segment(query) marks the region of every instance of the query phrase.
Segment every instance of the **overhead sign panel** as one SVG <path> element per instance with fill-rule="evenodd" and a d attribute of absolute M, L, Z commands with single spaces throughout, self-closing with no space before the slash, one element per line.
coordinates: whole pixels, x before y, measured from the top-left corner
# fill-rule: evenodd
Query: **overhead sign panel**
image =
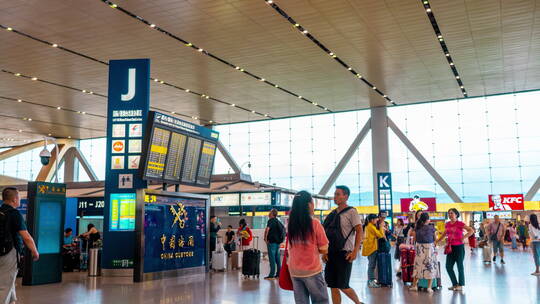
<path fill-rule="evenodd" d="M 255 206 L 272 205 L 272 193 L 270 192 L 255 192 L 251 193 L 241 193 L 241 205 L 244 206 Z"/>
<path fill-rule="evenodd" d="M 495 195 L 489 195 L 488 200 L 489 198 L 489 206 L 490 210 L 494 211 L 515 210 L 524 210 L 524 199 L 523 194 L 497 194 Z"/>
<path fill-rule="evenodd" d="M 181 184 L 205 187 L 209 186 L 219 134 L 213 130 L 157 112 L 150 112 L 150 123 L 145 141 L 145 152 L 143 158 L 142 175 L 144 179 L 153 180 L 175 184 Z"/>
<path fill-rule="evenodd" d="M 240 195 L 237 193 L 226 193 L 222 194 L 211 194 L 210 197 L 211 207 L 224 207 L 235 206 L 239 206 L 240 202 Z"/>

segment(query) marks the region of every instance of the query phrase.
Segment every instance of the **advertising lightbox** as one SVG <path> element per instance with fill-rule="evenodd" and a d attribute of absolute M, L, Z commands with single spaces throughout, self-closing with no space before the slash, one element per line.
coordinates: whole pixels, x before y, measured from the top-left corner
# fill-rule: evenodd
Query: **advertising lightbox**
<path fill-rule="evenodd" d="M 222 207 L 239 206 L 240 202 L 240 195 L 237 193 L 225 193 L 223 194 L 212 194 L 210 195 L 211 207 Z"/>
<path fill-rule="evenodd" d="M 490 210 L 494 211 L 517 210 L 524 210 L 524 199 L 523 194 L 497 194 L 495 195 L 489 195 L 488 199 L 489 201 L 489 206 Z"/>
<path fill-rule="evenodd" d="M 251 193 L 241 193 L 241 205 L 244 206 L 255 206 L 272 205 L 272 193 L 270 192 L 255 192 Z"/>

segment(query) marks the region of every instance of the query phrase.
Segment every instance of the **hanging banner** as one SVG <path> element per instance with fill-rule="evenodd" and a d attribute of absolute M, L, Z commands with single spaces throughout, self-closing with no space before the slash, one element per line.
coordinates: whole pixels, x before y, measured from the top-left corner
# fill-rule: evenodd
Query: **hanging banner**
<path fill-rule="evenodd" d="M 436 198 L 430 197 L 432 198 L 420 198 L 417 194 L 412 198 L 401 198 L 400 202 L 401 204 L 401 212 L 415 212 L 419 210 L 431 212 L 437 211 L 436 204 Z"/>
<path fill-rule="evenodd" d="M 524 210 L 524 199 L 523 194 L 498 194 L 494 195 L 488 195 L 489 202 L 489 206 L 490 210 L 495 211 L 519 210 Z"/>

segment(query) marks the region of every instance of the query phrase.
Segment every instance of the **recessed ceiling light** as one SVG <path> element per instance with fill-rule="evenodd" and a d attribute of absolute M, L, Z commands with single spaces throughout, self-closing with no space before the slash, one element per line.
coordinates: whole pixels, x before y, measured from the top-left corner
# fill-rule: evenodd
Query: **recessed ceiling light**
<path fill-rule="evenodd" d="M 7 27 L 8 32 L 9 31 L 10 31 L 14 30 L 10 27 Z"/>
<path fill-rule="evenodd" d="M 87 113 L 83 111 L 82 114 L 85 115 Z"/>
<path fill-rule="evenodd" d="M 276 83 L 275 87 L 278 88 L 279 87 Z"/>
<path fill-rule="evenodd" d="M 363 77 L 359 74 L 357 74 L 355 75 L 359 78 L 361 78 Z"/>
<path fill-rule="evenodd" d="M 297 23 L 293 26 L 297 27 L 301 26 Z"/>
<path fill-rule="evenodd" d="M 335 54 L 332 52 L 330 52 L 329 55 L 332 56 Z"/>
<path fill-rule="evenodd" d="M 460 76 L 456 76 L 456 79 L 460 79 Z"/>
<path fill-rule="evenodd" d="M 303 30 L 302 32 L 303 34 L 307 34 L 309 32 L 307 30 Z"/>
<path fill-rule="evenodd" d="M 48 136 L 52 136 L 52 134 L 50 133 L 48 133 Z"/>
<path fill-rule="evenodd" d="M 213 123 L 212 119 L 211 121 L 210 119 L 209 123 Z"/>
<path fill-rule="evenodd" d="M 62 109 L 59 105 L 59 107 L 57 107 L 57 110 L 61 110 Z"/>
<path fill-rule="evenodd" d="M 28 118 L 28 121 L 32 121 L 32 118 Z"/>
<path fill-rule="evenodd" d="M 267 0 L 267 3 L 272 4 L 274 2 L 271 0 Z"/>
<path fill-rule="evenodd" d="M 374 90 L 378 89 L 374 86 L 371 88 Z"/>
<path fill-rule="evenodd" d="M 154 78 L 154 81 L 156 82 L 160 81 L 156 78 Z"/>
<path fill-rule="evenodd" d="M 71 136 L 68 136 L 69 139 L 71 139 Z"/>
<path fill-rule="evenodd" d="M 161 79 L 160 84 L 164 84 L 164 81 L 162 80 Z"/>
<path fill-rule="evenodd" d="M 157 26 L 154 24 L 150 24 L 151 29 L 152 28 L 155 28 Z"/>
<path fill-rule="evenodd" d="M 237 66 L 234 68 L 238 70 L 241 68 Z"/>
<path fill-rule="evenodd" d="M 266 80 L 263 78 L 261 78 L 260 81 L 264 82 Z"/>
<path fill-rule="evenodd" d="M 241 72 L 244 72 L 244 69 L 240 69 Z"/>
<path fill-rule="evenodd" d="M 23 101 L 20 99 L 17 100 L 19 103 Z"/>
<path fill-rule="evenodd" d="M 448 53 L 445 54 L 447 58 L 448 57 L 451 55 Z"/>
<path fill-rule="evenodd" d="M 387 95 L 383 95 L 383 98 L 387 98 Z"/>
<path fill-rule="evenodd" d="M 299 99 L 302 99 L 302 96 L 298 96 Z"/>
<path fill-rule="evenodd" d="M 207 95 L 207 96 L 204 97 L 207 99 L 211 98 Z"/>
<path fill-rule="evenodd" d="M 54 48 L 58 47 L 58 44 L 52 44 L 52 47 L 56 47 Z"/>
<path fill-rule="evenodd" d="M 454 66 L 454 63 L 452 62 L 449 64 L 452 66 Z"/>
<path fill-rule="evenodd" d="M 235 107 L 235 104 L 231 104 L 232 107 Z"/>
<path fill-rule="evenodd" d="M 172 111 L 171 114 L 176 114 L 176 112 L 174 111 Z"/>
<path fill-rule="evenodd" d="M 350 67 L 347 69 L 350 71 L 353 69 Z"/>
<path fill-rule="evenodd" d="M 204 50 L 201 48 L 199 48 L 198 51 L 201 52 Z"/>
<path fill-rule="evenodd" d="M 438 39 L 442 38 L 442 35 L 438 35 L 437 38 L 440 38 Z"/>
<path fill-rule="evenodd" d="M 440 40 L 442 43 L 443 39 L 444 38 L 439 38 L 439 42 Z"/>
<path fill-rule="evenodd" d="M 22 74 L 18 73 L 15 73 L 15 76 L 20 76 Z"/>
<path fill-rule="evenodd" d="M 316 103 L 313 103 L 314 106 L 318 106 L 318 103 L 314 102 Z"/>
<path fill-rule="evenodd" d="M 461 89 L 465 88 L 463 87 L 465 86 L 460 86 Z"/>
<path fill-rule="evenodd" d="M 189 89 L 185 89 L 185 92 L 188 93 L 191 91 Z"/>
<path fill-rule="evenodd" d="M 257 113 L 253 110 L 250 112 L 255 113 Z"/>
<path fill-rule="evenodd" d="M 23 130 L 19 129 L 18 131 L 19 133 L 23 132 Z"/>
<path fill-rule="evenodd" d="M 187 42 L 186 46 L 190 47 L 194 45 L 192 43 L 188 43 Z"/>
<path fill-rule="evenodd" d="M 35 81 L 39 78 L 36 77 L 32 77 L 31 80 Z"/>
<path fill-rule="evenodd" d="M 429 7 L 428 9 L 427 7 L 426 12 L 430 13 L 432 11 Z"/>
<path fill-rule="evenodd" d="M 83 93 L 87 93 L 87 91 L 83 89 L 82 91 Z"/>
<path fill-rule="evenodd" d="M 270 116 L 268 114 L 264 114 L 265 118 L 266 117 Z"/>
<path fill-rule="evenodd" d="M 328 110 L 325 106 L 324 110 Z"/>

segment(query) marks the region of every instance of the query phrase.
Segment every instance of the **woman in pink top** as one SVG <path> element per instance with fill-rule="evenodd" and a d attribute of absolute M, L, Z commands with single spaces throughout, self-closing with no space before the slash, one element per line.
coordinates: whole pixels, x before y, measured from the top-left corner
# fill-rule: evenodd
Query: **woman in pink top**
<path fill-rule="evenodd" d="M 458 210 L 454 208 L 448 209 L 448 218 L 451 220 L 445 224 L 445 231 L 439 238 L 436 243 L 440 242 L 445 236 L 447 239 L 447 244 L 450 244 L 451 248 L 451 252 L 446 256 L 446 269 L 453 285 L 448 290 L 461 291 L 463 286 L 465 285 L 464 270 L 463 262 L 465 257 L 464 240 L 474 233 L 473 229 L 462 222 L 458 220 L 460 214 Z M 457 266 L 459 275 L 459 282 L 454 271 L 454 266 L 457 262 Z M 468 232 L 464 235 L 463 230 Z"/>
<path fill-rule="evenodd" d="M 295 195 L 292 206 L 288 222 L 288 257 L 287 262 L 293 285 L 295 303 L 302 304 L 308 304 L 311 298 L 311 303 L 328 303 L 328 298 L 327 287 L 322 272 L 321 254 L 326 254 L 328 250 L 328 241 L 323 227 L 319 221 L 312 218 L 314 211 L 314 205 L 311 194 L 306 191 L 300 191 Z"/>

